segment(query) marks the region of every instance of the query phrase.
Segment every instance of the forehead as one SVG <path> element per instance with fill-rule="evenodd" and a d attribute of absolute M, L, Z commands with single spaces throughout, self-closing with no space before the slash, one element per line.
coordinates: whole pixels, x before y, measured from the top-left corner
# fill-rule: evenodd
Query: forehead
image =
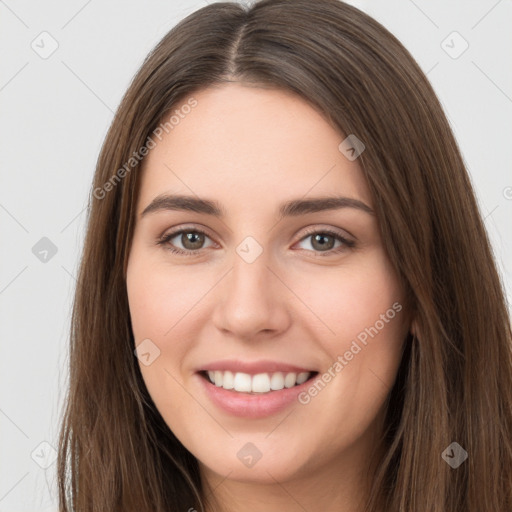
<path fill-rule="evenodd" d="M 370 205 L 371 201 L 368 189 L 357 160 L 349 161 L 338 147 L 346 136 L 330 125 L 322 114 L 299 96 L 291 92 L 232 83 L 202 89 L 173 107 L 173 121 L 161 135 L 161 140 L 153 137 L 156 144 L 144 160 L 139 210 L 156 195 L 168 192 L 213 196 L 223 203 L 258 206 L 262 199 L 279 202 L 287 198 L 315 195 L 340 194 L 361 199 Z"/>

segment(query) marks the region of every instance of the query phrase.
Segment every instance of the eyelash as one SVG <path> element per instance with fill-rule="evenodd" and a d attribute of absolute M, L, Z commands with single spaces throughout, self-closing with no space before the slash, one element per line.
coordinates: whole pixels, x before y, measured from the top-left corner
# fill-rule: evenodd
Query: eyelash
<path fill-rule="evenodd" d="M 322 229 L 322 230 L 310 228 L 299 241 L 300 242 L 309 237 L 316 234 L 329 235 L 342 242 L 343 245 L 335 249 L 330 249 L 327 251 L 312 251 L 317 255 L 321 257 L 328 257 L 340 253 L 348 248 L 350 249 L 355 247 L 355 242 L 347 239 L 335 231 L 328 229 Z M 201 249 L 193 251 L 191 250 L 184 250 L 173 247 L 168 243 L 171 239 L 183 233 L 198 233 L 206 236 L 210 238 L 206 232 L 197 228 L 185 228 L 164 235 L 159 239 L 157 241 L 157 245 L 161 245 L 172 253 L 184 256 L 196 256 Z"/>

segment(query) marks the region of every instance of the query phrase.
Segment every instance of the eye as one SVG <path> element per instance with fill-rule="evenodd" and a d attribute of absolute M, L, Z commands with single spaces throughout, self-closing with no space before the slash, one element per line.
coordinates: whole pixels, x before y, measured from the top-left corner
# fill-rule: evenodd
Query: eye
<path fill-rule="evenodd" d="M 203 230 L 196 228 L 186 228 L 164 234 L 161 238 L 157 240 L 157 244 L 163 246 L 167 250 L 173 253 L 187 256 L 196 255 L 201 249 L 206 248 L 204 245 L 206 239 L 212 240 Z M 305 236 L 300 240 L 299 244 L 311 240 L 307 245 L 311 246 L 302 249 L 314 252 L 320 256 L 327 256 L 339 253 L 355 246 L 355 242 L 349 239 L 337 232 L 329 229 L 325 229 L 319 230 L 318 228 L 307 231 Z"/>
<path fill-rule="evenodd" d="M 306 236 L 301 239 L 300 244 L 309 240 L 311 241 L 307 244 L 310 248 L 306 247 L 305 250 L 312 250 L 320 256 L 327 256 L 339 253 L 349 248 L 353 248 L 355 246 L 355 242 L 347 238 L 339 233 L 329 229 L 312 229 L 307 232 Z M 339 242 L 339 246 L 335 247 L 336 242 Z"/>
<path fill-rule="evenodd" d="M 173 253 L 184 255 L 194 255 L 202 248 L 206 238 L 210 239 L 205 232 L 197 228 L 183 229 L 166 234 L 157 241 L 157 244 L 165 247 L 165 248 Z M 182 245 L 182 247 L 176 247 L 176 243 Z M 177 240 L 173 242 L 174 238 Z"/>

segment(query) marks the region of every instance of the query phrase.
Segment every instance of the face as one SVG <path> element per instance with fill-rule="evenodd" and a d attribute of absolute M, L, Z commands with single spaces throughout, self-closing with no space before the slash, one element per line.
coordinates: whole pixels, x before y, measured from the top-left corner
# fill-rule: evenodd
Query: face
<path fill-rule="evenodd" d="M 142 376 L 155 404 L 171 431 L 199 461 L 202 472 L 213 480 L 226 477 L 241 482 L 293 481 L 312 474 L 326 478 L 363 472 L 382 425 L 384 404 L 395 378 L 407 329 L 403 292 L 383 247 L 369 191 L 357 159 L 350 159 L 338 148 L 345 136 L 331 126 L 319 112 L 293 93 L 231 83 L 194 93 L 195 107 L 182 109 L 179 119 L 146 156 L 137 205 L 137 217 L 126 275 L 131 320 Z"/>

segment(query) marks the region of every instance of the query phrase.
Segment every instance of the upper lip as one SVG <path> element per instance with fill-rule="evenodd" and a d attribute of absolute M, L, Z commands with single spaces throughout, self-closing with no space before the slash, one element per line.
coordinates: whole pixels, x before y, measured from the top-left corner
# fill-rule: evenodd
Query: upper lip
<path fill-rule="evenodd" d="M 288 373 L 295 372 L 293 373 L 311 372 L 316 371 L 309 368 L 304 367 L 277 361 L 265 360 L 253 361 L 231 360 L 219 360 L 204 365 L 199 368 L 198 371 L 230 371 L 234 373 L 240 372 L 253 375 L 261 373 L 268 373 L 279 372 Z"/>

